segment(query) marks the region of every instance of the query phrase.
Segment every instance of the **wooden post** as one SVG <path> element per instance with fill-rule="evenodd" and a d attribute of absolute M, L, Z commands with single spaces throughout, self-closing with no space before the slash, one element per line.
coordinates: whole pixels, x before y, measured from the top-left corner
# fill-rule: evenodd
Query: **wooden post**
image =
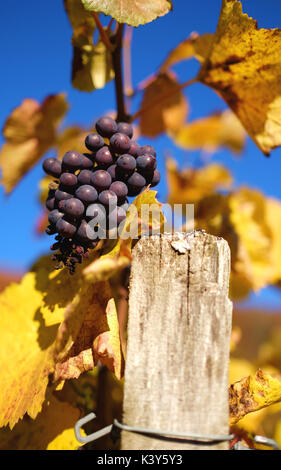
<path fill-rule="evenodd" d="M 123 423 L 127 425 L 174 432 L 228 435 L 228 374 L 229 352 L 232 312 L 232 304 L 228 298 L 230 263 L 230 252 L 227 242 L 221 238 L 209 235 L 202 231 L 197 231 L 187 234 L 179 233 L 143 238 L 138 241 L 134 249 L 130 283 L 128 333 L 123 412 Z M 163 440 L 122 430 L 121 449 L 228 449 L 228 443 L 200 444 Z"/>

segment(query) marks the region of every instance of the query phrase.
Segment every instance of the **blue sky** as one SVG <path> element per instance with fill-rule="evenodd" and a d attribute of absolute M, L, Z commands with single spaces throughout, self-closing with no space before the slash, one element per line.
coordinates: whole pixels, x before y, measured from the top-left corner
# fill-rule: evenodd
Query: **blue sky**
<path fill-rule="evenodd" d="M 71 107 L 64 121 L 63 126 L 74 124 L 88 125 L 101 115 L 115 107 L 115 100 L 113 83 L 108 84 L 105 89 L 90 93 L 82 93 L 72 88 L 70 79 L 72 51 L 71 44 L 71 28 L 64 10 L 62 0 L 50 0 L 46 2 L 16 0 L 12 2 L 3 2 L 1 6 L 0 26 L 1 57 L 2 71 L 0 77 L 0 123 L 2 127 L 7 116 L 25 97 L 33 98 L 41 102 L 49 93 L 65 92 Z M 188 2 L 184 0 L 174 0 L 174 8 L 173 12 L 147 25 L 135 28 L 133 34 L 132 58 L 133 80 L 134 86 L 155 71 L 165 58 L 170 50 L 194 31 L 200 33 L 215 32 L 221 4 L 220 0 L 201 0 L 197 2 Z M 8 198 L 0 187 L 1 222 L 0 239 L 0 268 L 26 270 L 40 254 L 48 252 L 50 238 L 46 236 L 39 237 L 35 235 L 34 227 L 40 212 L 40 206 L 38 202 L 38 183 L 43 173 L 40 163 L 24 178 Z M 245 152 L 242 156 L 236 157 L 226 150 L 216 152 L 211 159 L 224 164 L 233 174 L 236 188 L 244 184 L 262 191 L 268 195 L 281 199 L 281 149 L 275 150 L 270 159 L 265 158 L 255 145 L 248 138 Z M 190 119 L 195 119 L 226 107 L 222 100 L 212 91 L 202 85 L 196 84 L 189 88 L 185 92 L 190 104 Z M 259 27 L 272 28 L 281 26 L 281 3 L 274 0 L 242 0 L 243 8 L 248 14 L 258 20 Z M 194 164 L 200 159 L 200 152 L 186 152 L 176 147 L 168 137 L 162 136 L 155 140 L 143 139 L 139 143 L 151 143 L 156 146 L 159 158 L 158 166 L 164 174 L 164 160 L 161 156 L 168 153 L 174 156 L 182 167 Z M 281 293 L 274 288 L 265 289 L 259 296 L 252 296 L 250 300 L 251 305 L 267 304 L 276 308 L 280 305 Z M 181 82 L 193 77 L 198 67 L 194 60 L 178 65 L 175 69 Z M 159 199 L 164 202 L 167 195 L 165 177 L 158 188 Z M 4 140 L 1 135 L 0 145 Z"/>

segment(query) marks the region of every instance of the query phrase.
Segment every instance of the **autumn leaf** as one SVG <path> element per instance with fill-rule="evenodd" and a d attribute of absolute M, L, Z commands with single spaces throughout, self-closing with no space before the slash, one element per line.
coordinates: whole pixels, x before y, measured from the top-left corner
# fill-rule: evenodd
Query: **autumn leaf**
<path fill-rule="evenodd" d="M 49 95 L 41 105 L 36 101 L 31 99 L 25 99 L 19 107 L 15 109 L 7 119 L 4 126 L 3 133 L 6 141 L 2 147 L 0 155 L 0 164 L 2 171 L 2 183 L 7 193 L 11 192 L 14 187 L 20 180 L 39 160 L 43 156 L 45 152 L 55 144 L 57 127 L 68 108 L 67 102 L 64 94 Z"/>
<path fill-rule="evenodd" d="M 136 0 L 109 0 L 105 2 L 102 0 L 82 0 L 83 3 L 86 9 L 91 11 L 100 12 L 111 16 L 120 23 L 126 23 L 133 26 L 138 26 L 141 24 L 145 24 L 152 21 L 158 17 L 162 16 L 168 13 L 172 7 L 172 2 L 169 0 L 155 0 L 152 2 L 148 0 L 144 0 L 140 2 Z"/>
<path fill-rule="evenodd" d="M 204 197 L 213 193 L 219 189 L 225 189 L 230 188 L 232 182 L 232 178 L 228 170 L 221 165 L 217 164 L 213 164 L 207 165 L 199 169 L 192 169 L 192 168 L 179 171 L 177 166 L 177 162 L 171 158 L 168 158 L 166 164 L 168 190 L 169 188 L 168 200 L 169 204 L 176 204 L 195 203 Z"/>
<path fill-rule="evenodd" d="M 188 112 L 188 106 L 187 101 L 174 74 L 169 72 L 159 74 L 145 89 L 139 112 L 140 114 L 140 130 L 141 134 L 150 137 L 155 137 L 160 134 L 166 132 L 177 132 L 184 123 Z"/>
<path fill-rule="evenodd" d="M 204 62 L 209 53 L 214 35 L 207 33 L 199 36 L 197 33 L 192 33 L 190 37 L 183 41 L 170 52 L 167 58 L 161 66 L 160 72 L 164 72 L 164 71 L 182 61 L 190 59 L 194 57 L 200 62 Z"/>
<path fill-rule="evenodd" d="M 236 423 L 247 414 L 261 409 L 281 401 L 281 377 L 275 377 L 259 369 L 255 374 L 244 378 L 230 386 L 229 393 L 230 415 L 230 424 L 232 425 Z"/>
<path fill-rule="evenodd" d="M 57 157 L 61 160 L 66 152 L 70 149 L 83 153 L 85 152 L 85 139 L 88 134 L 94 130 L 89 128 L 89 130 L 82 128 L 78 126 L 70 126 L 65 128 L 62 132 L 58 134 L 56 143 Z"/>
<path fill-rule="evenodd" d="M 74 407 L 68 403 L 60 401 L 52 395 L 45 403 L 42 410 L 34 421 L 26 419 L 16 425 L 12 431 L 8 428 L 0 429 L 1 450 L 77 450 L 80 444 L 76 439 L 74 431 L 74 427 L 77 421 L 80 417 L 80 413 L 79 409 Z"/>
<path fill-rule="evenodd" d="M 0 296 L 0 302 L 1 314 L 0 319 L 1 331 L 5 333 L 1 339 L 0 360 L 1 367 L 0 384 L 2 392 L 0 399 L 0 425 L 4 426 L 9 424 L 11 428 L 27 413 L 33 420 L 41 410 L 50 374 L 55 374 L 56 381 L 78 375 L 94 366 L 92 351 L 86 351 L 92 347 L 93 341 L 98 334 L 111 331 L 107 319 L 106 311 L 112 295 L 107 281 L 93 284 L 85 281 L 81 274 L 82 266 L 71 278 L 67 270 L 55 271 L 53 265 L 48 256 L 38 261 L 31 272 L 27 273 L 19 284 L 12 284 Z M 96 329 L 92 331 L 92 325 L 88 318 L 94 318 L 97 324 Z M 114 337 L 118 337 L 118 330 L 111 330 Z M 113 315 L 111 307 L 110 314 Z"/>
<path fill-rule="evenodd" d="M 236 153 L 242 152 L 246 134 L 240 122 L 232 112 L 228 111 L 223 111 L 191 122 L 187 122 L 179 128 L 178 132 L 174 133 L 172 137 L 175 143 L 179 146 L 187 150 L 191 150 L 202 149 L 211 152 L 215 151 L 221 147 L 227 147 L 231 150 Z"/>
<path fill-rule="evenodd" d="M 238 117 L 248 133 L 265 155 L 269 155 L 271 150 L 281 144 L 281 66 L 280 61 L 281 29 L 258 29 L 256 21 L 242 12 L 241 2 L 236 0 L 223 0 L 219 21 L 210 52 L 198 75 L 198 80 L 217 91 Z"/>

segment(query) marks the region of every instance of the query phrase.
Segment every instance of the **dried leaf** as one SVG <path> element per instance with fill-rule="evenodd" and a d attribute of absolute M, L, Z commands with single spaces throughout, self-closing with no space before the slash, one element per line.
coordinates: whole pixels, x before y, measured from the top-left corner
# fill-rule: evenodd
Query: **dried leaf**
<path fill-rule="evenodd" d="M 273 404 L 281 401 L 281 377 L 275 377 L 259 369 L 255 374 L 244 378 L 230 386 L 229 393 L 230 417 L 230 424 L 232 425 L 236 423 L 247 414 L 261 409 Z"/>
<path fill-rule="evenodd" d="M 8 425 L 12 428 L 19 419 L 26 413 L 34 419 L 41 410 L 50 374 L 56 372 L 56 380 L 76 376 L 93 365 L 85 351 L 90 348 L 96 335 L 110 330 L 107 323 L 106 308 L 112 296 L 110 287 L 106 282 L 93 284 L 89 283 L 81 276 L 81 266 L 71 278 L 66 270 L 58 271 L 53 271 L 53 263 L 47 258 L 43 258 L 34 266 L 33 271 L 25 275 L 21 283 L 9 286 L 0 296 L 0 305 L 1 311 L 0 322 L 1 330 L 4 334 L 1 341 L 0 360 L 2 367 L 0 378 L 1 393 L 0 402 L 0 426 Z M 64 363 L 72 357 L 67 371 L 59 375 L 57 363 Z M 98 327 L 97 332 L 91 330 L 92 324 L 86 320 L 93 315 L 93 311 Z M 117 337 L 116 330 L 112 334 Z M 75 374 L 72 372 L 75 365 Z"/>
<path fill-rule="evenodd" d="M 11 191 L 24 175 L 28 171 L 35 165 L 46 151 L 54 145 L 56 138 L 57 127 L 68 108 L 67 102 L 64 94 L 48 96 L 41 105 L 34 100 L 27 99 L 22 102 L 21 106 L 15 109 L 7 119 L 4 126 L 3 133 L 6 140 L 1 150 L 0 157 L 0 163 L 2 171 L 2 182 L 7 193 Z"/>
<path fill-rule="evenodd" d="M 212 152 L 216 151 L 219 147 L 227 147 L 234 152 L 238 153 L 243 151 L 246 134 L 240 122 L 232 112 L 228 111 L 223 111 L 225 112 L 216 113 L 207 117 L 190 122 L 188 122 L 181 126 L 178 131 L 173 136 L 174 142 L 179 146 L 187 150 L 192 150 L 201 149 Z"/>
<path fill-rule="evenodd" d="M 167 175 L 167 180 L 169 191 L 168 200 L 169 204 L 177 204 L 194 203 L 206 196 L 215 192 L 216 190 L 229 188 L 232 182 L 232 178 L 228 170 L 219 164 L 211 164 L 195 170 L 191 168 L 180 171 L 178 169 L 176 161 L 171 158 L 168 158 L 166 163 Z"/>
<path fill-rule="evenodd" d="M 159 72 L 164 72 L 169 68 L 184 60 L 186 60 L 195 57 L 201 64 L 205 60 L 209 53 L 212 43 L 214 36 L 213 34 L 204 34 L 200 36 L 196 33 L 192 33 L 190 37 L 183 41 L 171 51 L 167 58 L 162 65 Z"/>
<path fill-rule="evenodd" d="M 281 68 L 280 62 L 281 29 L 258 29 L 257 22 L 246 14 L 243 15 L 241 2 L 236 0 L 223 0 L 222 8 L 219 21 L 210 52 L 199 74 L 198 79 L 218 92 L 238 117 L 248 133 L 263 152 L 268 155 L 272 149 L 281 144 Z"/>
<path fill-rule="evenodd" d="M 140 110 L 142 111 L 140 117 L 140 130 L 141 134 L 150 137 L 155 137 L 162 133 L 174 133 L 178 131 L 184 123 L 188 112 L 188 106 L 187 101 L 183 93 L 175 76 L 171 72 L 167 73 L 161 73 L 148 85 L 144 92 Z M 154 101 L 156 103 L 157 100 L 157 104 L 153 105 Z"/>
<path fill-rule="evenodd" d="M 13 430 L 5 429 L 0 430 L 1 450 L 76 450 L 80 444 L 76 439 L 74 431 L 74 425 L 80 417 L 80 411 L 69 404 L 58 400 L 53 396 L 45 403 L 41 412 L 37 417 L 35 421 L 31 421 L 26 419 L 16 425 Z M 84 434 L 82 429 L 82 435 Z"/>
<path fill-rule="evenodd" d="M 133 26 L 138 26 L 141 24 L 145 24 L 152 21 L 158 17 L 162 16 L 168 13 L 172 7 L 172 2 L 169 0 L 155 0 L 152 2 L 148 0 L 143 0 L 140 2 L 137 0 L 107 0 L 106 2 L 102 0 L 81 0 L 87 10 L 104 13 L 106 15 L 111 15 L 118 23 L 126 23 Z"/>

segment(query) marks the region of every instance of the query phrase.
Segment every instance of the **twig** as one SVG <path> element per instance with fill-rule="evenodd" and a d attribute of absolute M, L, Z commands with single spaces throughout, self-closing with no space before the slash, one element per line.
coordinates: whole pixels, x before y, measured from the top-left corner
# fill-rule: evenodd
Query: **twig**
<path fill-rule="evenodd" d="M 124 59 L 124 90 L 126 95 L 130 97 L 133 93 L 132 83 L 131 66 L 131 52 L 132 30 L 132 26 L 128 25 L 126 25 L 123 43 Z"/>
<path fill-rule="evenodd" d="M 123 87 L 123 78 L 121 61 L 122 55 L 122 41 L 124 25 L 120 23 L 116 33 L 112 38 L 112 40 L 114 47 L 112 54 L 112 61 L 113 67 L 115 74 L 115 89 L 117 108 L 117 121 L 128 121 L 128 118 L 125 107 Z"/>
<path fill-rule="evenodd" d="M 154 107 L 160 104 L 184 88 L 196 82 L 198 80 L 195 78 L 192 79 L 187 81 L 181 84 L 180 84 L 172 90 L 162 95 L 156 97 L 154 101 L 153 99 L 148 105 L 143 107 L 138 111 L 131 117 L 131 121 L 132 121 L 136 119 L 141 115 L 149 111 Z"/>
<path fill-rule="evenodd" d="M 95 20 L 96 25 L 99 31 L 100 35 L 102 41 L 110 52 L 114 51 L 113 50 L 113 46 L 110 41 L 109 38 L 104 29 L 97 14 L 98 13 L 92 12 L 92 14 Z"/>

